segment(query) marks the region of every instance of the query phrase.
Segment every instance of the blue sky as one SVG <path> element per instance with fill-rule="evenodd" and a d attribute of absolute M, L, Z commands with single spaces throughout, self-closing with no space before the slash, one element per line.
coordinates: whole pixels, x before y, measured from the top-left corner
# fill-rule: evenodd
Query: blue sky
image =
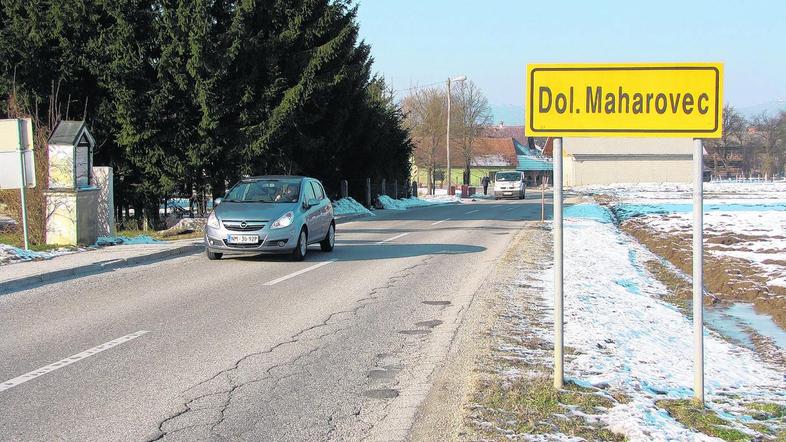
<path fill-rule="evenodd" d="M 725 64 L 725 101 L 742 108 L 786 98 L 786 2 L 741 1 L 634 1 L 474 0 L 360 0 L 359 5 L 360 36 L 371 44 L 375 70 L 383 74 L 397 90 L 444 80 L 449 76 L 465 74 L 483 89 L 491 104 L 522 106 L 524 92 L 523 81 L 526 63 L 539 62 L 634 62 L 657 61 L 719 61 Z"/>

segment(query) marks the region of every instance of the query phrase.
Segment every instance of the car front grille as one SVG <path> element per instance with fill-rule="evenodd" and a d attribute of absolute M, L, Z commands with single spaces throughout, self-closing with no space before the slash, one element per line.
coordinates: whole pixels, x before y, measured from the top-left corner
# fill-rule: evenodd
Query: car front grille
<path fill-rule="evenodd" d="M 223 240 L 223 243 L 228 247 L 239 249 L 250 249 L 257 248 L 260 246 L 261 242 L 259 242 L 251 244 L 240 244 L 230 243 L 226 241 L 228 240 Z"/>
<path fill-rule="evenodd" d="M 256 231 L 260 230 L 264 228 L 267 222 L 263 220 L 261 221 L 229 220 L 223 220 L 222 223 L 225 229 L 232 231 L 238 231 L 243 232 Z"/>

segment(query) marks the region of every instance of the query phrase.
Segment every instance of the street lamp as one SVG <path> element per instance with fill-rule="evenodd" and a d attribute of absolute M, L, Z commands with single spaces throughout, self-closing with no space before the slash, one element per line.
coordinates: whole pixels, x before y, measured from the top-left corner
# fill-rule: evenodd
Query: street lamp
<path fill-rule="evenodd" d="M 447 161 L 447 171 L 448 189 L 448 193 L 450 192 L 451 182 L 450 148 L 450 122 L 451 100 L 451 82 L 462 82 L 466 80 L 466 76 L 462 75 L 454 78 L 448 78 L 447 83 L 447 135 L 446 139 Z"/>

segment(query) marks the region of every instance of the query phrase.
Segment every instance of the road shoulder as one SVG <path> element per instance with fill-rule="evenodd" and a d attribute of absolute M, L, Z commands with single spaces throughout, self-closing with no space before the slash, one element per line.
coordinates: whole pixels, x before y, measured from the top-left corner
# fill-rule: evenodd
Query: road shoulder
<path fill-rule="evenodd" d="M 530 222 L 516 234 L 504 256 L 499 260 L 475 294 L 465 314 L 448 351 L 448 355 L 416 417 L 410 436 L 410 440 L 472 440 L 473 429 L 468 421 L 471 411 L 474 395 L 482 381 L 484 368 L 493 357 L 493 327 L 503 308 L 503 286 L 511 283 L 519 267 L 517 260 L 521 248 L 541 244 L 528 240 L 541 229 L 538 222 Z M 546 257 L 548 249 L 532 250 L 529 252 Z"/>

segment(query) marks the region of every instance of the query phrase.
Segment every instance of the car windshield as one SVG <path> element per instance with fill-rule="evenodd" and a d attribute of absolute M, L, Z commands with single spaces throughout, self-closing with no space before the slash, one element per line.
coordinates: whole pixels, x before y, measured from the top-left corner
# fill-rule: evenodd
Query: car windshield
<path fill-rule="evenodd" d="M 224 200 L 230 202 L 250 202 L 273 203 L 294 203 L 298 201 L 300 192 L 300 180 L 284 180 L 262 179 L 264 180 L 243 181 L 235 185 L 229 192 Z"/>
<path fill-rule="evenodd" d="M 500 173 L 496 173 L 496 180 L 499 181 L 518 181 L 522 178 L 521 177 L 520 173 L 516 172 L 504 172 Z"/>

